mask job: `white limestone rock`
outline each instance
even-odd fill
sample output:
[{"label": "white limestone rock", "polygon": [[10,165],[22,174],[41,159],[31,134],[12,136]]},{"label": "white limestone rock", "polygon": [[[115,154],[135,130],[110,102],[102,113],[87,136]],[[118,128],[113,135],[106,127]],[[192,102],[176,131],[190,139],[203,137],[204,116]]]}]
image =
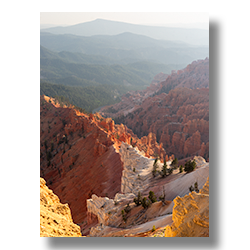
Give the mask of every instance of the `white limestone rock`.
[{"label": "white limestone rock", "polygon": [[144,156],[137,148],[133,148],[132,146],[122,142],[120,150],[121,160],[122,160],[124,165],[124,169],[122,173],[121,188],[121,192],[126,194],[127,193],[132,193],[136,195],[140,191],[141,191],[147,187],[149,183],[149,180],[152,176],[152,174],[154,159],[151,159]]},{"label": "white limestone rock", "polygon": [[98,222],[104,224],[107,220],[109,216],[108,215],[109,211],[113,209],[115,207],[114,200],[107,197],[99,197],[94,194],[93,194],[91,199],[87,199],[87,208],[88,212],[90,212],[94,214],[98,217]]}]

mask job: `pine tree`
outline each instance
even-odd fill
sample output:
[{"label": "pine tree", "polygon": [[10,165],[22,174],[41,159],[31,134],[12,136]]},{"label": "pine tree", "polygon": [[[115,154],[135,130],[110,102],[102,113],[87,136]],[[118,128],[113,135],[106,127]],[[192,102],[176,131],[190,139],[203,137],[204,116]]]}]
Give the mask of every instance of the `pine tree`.
[{"label": "pine tree", "polygon": [[156,177],[158,167],[157,160],[158,162],[158,158],[156,158],[153,165],[153,170],[152,171],[153,177]]},{"label": "pine tree", "polygon": [[179,167],[179,172],[182,173],[183,171],[183,166],[181,164]]},{"label": "pine tree", "polygon": [[167,171],[168,173],[167,167],[166,160],[164,160],[164,163],[162,167],[162,171],[160,173],[162,177],[166,177],[167,175]]},{"label": "pine tree", "polygon": [[139,190],[137,197],[134,198],[134,201],[137,206],[141,205],[141,203],[142,199],[141,194]]},{"label": "pine tree", "polygon": [[157,199],[153,191],[150,191],[149,194],[148,198],[152,203],[157,202]]},{"label": "pine tree", "polygon": [[149,207],[151,203],[150,200],[149,200],[145,197],[144,197],[141,202],[141,204],[143,207],[144,208],[148,208]]},{"label": "pine tree", "polygon": [[185,165],[184,171],[188,173],[193,171],[196,167],[196,163],[194,159],[193,161],[190,160],[186,162]]},{"label": "pine tree", "polygon": [[171,165],[175,170],[178,166],[178,159],[176,158],[172,161]]}]

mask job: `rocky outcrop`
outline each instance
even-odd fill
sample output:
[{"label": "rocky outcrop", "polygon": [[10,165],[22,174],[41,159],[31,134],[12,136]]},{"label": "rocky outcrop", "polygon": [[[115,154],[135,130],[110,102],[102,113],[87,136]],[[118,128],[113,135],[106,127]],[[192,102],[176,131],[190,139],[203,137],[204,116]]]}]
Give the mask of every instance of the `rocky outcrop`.
[{"label": "rocky outcrop", "polygon": [[148,135],[150,132],[156,143],[159,142],[161,146],[169,155],[174,154],[178,159],[198,155],[202,156],[208,160],[209,154],[209,102],[209,89],[193,89],[179,88],[170,91],[168,94],[163,93],[153,97],[147,98],[141,105],[128,115],[122,119],[122,122],[131,129],[132,129],[135,134],[143,140],[143,136]]},{"label": "rocky outcrop", "polygon": [[165,237],[209,237],[209,177],[202,190],[198,193],[194,192],[190,193],[182,198],[178,196],[174,199],[173,218],[173,224],[166,226]]},{"label": "rocky outcrop", "polygon": [[[152,173],[154,161],[156,159],[152,159],[145,157],[145,155],[136,148],[134,148],[130,145],[122,143],[120,150],[121,159],[124,167],[122,173],[121,192],[125,193],[132,193],[137,195],[139,191],[141,192],[147,188],[150,184],[150,180],[152,179]],[[169,165],[172,162],[170,161],[166,163]],[[159,167],[163,166],[159,163]]]},{"label": "rocky outcrop", "polygon": [[71,210],[74,223],[79,224],[83,234],[88,234],[90,227],[97,223],[97,217],[87,213],[86,200],[91,198],[92,194],[114,198],[116,193],[119,193],[121,189],[121,179],[123,167],[119,152],[122,142],[137,144],[138,148],[144,149],[148,156],[152,156],[159,153],[164,157],[166,152],[152,138],[147,139],[145,145],[124,125],[116,125],[113,120],[104,118],[98,114],[85,114],[80,112],[73,107],[61,106],[56,103],[55,99],[44,96],[41,97],[40,116],[41,127],[40,142],[40,159],[41,175],[46,181],[49,188],[51,188],[63,203],[68,203]]},{"label": "rocky outcrop", "polygon": [[209,159],[209,59],[207,58],[204,60],[195,61],[182,70],[174,71],[159,83],[154,83],[152,88],[148,88],[143,91],[131,92],[125,95],[120,103],[101,109],[100,113],[106,117],[112,117],[119,123],[123,123],[129,128],[140,138],[151,133],[155,135],[156,140],[169,155],[173,154],[178,158],[184,158],[199,155],[203,157],[207,160]]},{"label": "rocky outcrop", "polygon": [[[158,227],[162,227],[172,223],[172,210],[175,203],[171,201],[178,196],[183,196],[189,193],[189,187],[198,181],[198,188],[202,188],[209,174],[209,164],[200,156],[194,158],[197,165],[196,170],[188,174],[179,172],[179,170],[174,170],[171,176],[164,178],[159,176],[153,177],[152,172],[154,160],[146,157],[137,149],[123,142],[120,148],[121,159],[124,165],[121,183],[121,193],[116,193],[114,200],[107,197],[99,197],[93,194],[91,198],[87,200],[87,204],[88,212],[98,217],[99,224],[91,228],[89,236],[96,237],[132,236],[147,232],[152,229],[153,226]],[[133,199],[135,198],[140,190],[142,196],[147,197],[151,190],[159,197],[163,194],[163,189],[165,196],[165,202],[160,201],[153,203],[148,209],[143,209],[142,206],[136,206]],[[159,171],[163,165],[159,162]],[[128,205],[130,210],[124,213]],[[170,167],[171,160],[166,164]]]},{"label": "rocky outcrop", "polygon": [[109,199],[108,197],[99,197],[94,194],[93,194],[91,198],[87,200],[87,204],[88,212],[89,212],[96,215],[99,223],[104,224],[108,220],[110,211],[114,209],[115,208],[115,204],[113,199]]},{"label": "rocky outcrop", "polygon": [[74,224],[71,216],[71,212],[68,204],[61,204],[59,199],[53,192],[53,191],[48,188],[44,179],[40,177],[40,236],[43,237],[81,237],[81,233],[79,225]]}]

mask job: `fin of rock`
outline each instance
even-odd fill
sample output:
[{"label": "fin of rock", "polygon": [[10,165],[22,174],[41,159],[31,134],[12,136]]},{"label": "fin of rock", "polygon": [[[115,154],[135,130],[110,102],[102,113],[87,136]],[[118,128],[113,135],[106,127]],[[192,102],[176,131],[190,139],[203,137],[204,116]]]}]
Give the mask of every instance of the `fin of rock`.
[{"label": "fin of rock", "polygon": [[126,194],[131,193],[137,195],[139,191],[145,190],[148,186],[150,182],[149,180],[152,178],[152,174],[154,159],[145,157],[143,153],[139,151],[137,147],[133,148],[132,146],[122,142],[120,149],[120,153],[121,159],[123,163],[124,168],[122,172],[121,187],[121,192]]}]

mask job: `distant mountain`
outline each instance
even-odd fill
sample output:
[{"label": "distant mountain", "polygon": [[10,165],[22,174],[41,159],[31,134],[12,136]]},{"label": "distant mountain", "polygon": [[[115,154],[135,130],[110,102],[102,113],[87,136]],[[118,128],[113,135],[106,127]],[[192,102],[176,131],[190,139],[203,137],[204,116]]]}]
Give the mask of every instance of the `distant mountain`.
[{"label": "distant mountain", "polygon": [[65,27],[54,27],[40,30],[44,32],[49,32],[55,34],[69,34],[81,36],[107,35],[115,35],[120,34],[126,32],[130,32],[135,34],[144,35],[155,39],[159,39],[163,40],[184,42],[189,44],[196,45],[209,45],[209,30],[195,29],[175,28],[165,27],[149,26],[132,24],[121,22],[100,19],[96,19],[96,20]]},{"label": "distant mountain", "polygon": [[[113,60],[101,56],[93,55],[95,56],[85,55],[80,53],[62,52],[59,53],[53,52],[41,46],[40,67],[40,75],[41,79],[54,83],[72,86],[88,86],[93,85],[106,84],[126,86],[131,86],[128,90],[137,89],[138,86],[145,86],[149,85],[155,75],[160,72],[169,73],[173,67],[173,66],[145,61],[141,61],[129,64],[118,64]],[[114,64],[110,64],[112,60]],[[66,77],[68,81],[64,81]],[[78,78],[79,82],[75,82]],[[71,81],[68,79],[71,78]]]},{"label": "distant mountain", "polygon": [[146,61],[141,61],[128,64],[117,64],[115,60],[103,56],[93,55],[86,55],[81,53],[63,52],[53,52],[41,46],[40,51],[40,65],[41,93],[52,97],[61,96],[68,98],[71,103],[84,109],[89,112],[101,106],[113,104],[120,100],[119,96],[131,90],[135,90],[144,88],[149,85],[155,75],[160,72],[170,73],[174,66],[172,65],[159,64]]},{"label": "distant mountain", "polygon": [[150,61],[167,64],[184,64],[186,65],[197,59],[202,59],[209,56],[209,50],[208,46],[189,46],[184,43],[179,43],[168,41],[162,41],[150,38],[146,36],[138,35],[130,33],[125,33],[117,35],[111,36],[102,35],[87,37],[72,35],[56,35],[54,34],[41,32],[40,37],[40,45],[53,51],[60,52],[65,51],[77,53],[82,53],[88,55],[96,55],[109,58],[109,59],[115,60],[119,63],[128,63],[145,60]]}]

